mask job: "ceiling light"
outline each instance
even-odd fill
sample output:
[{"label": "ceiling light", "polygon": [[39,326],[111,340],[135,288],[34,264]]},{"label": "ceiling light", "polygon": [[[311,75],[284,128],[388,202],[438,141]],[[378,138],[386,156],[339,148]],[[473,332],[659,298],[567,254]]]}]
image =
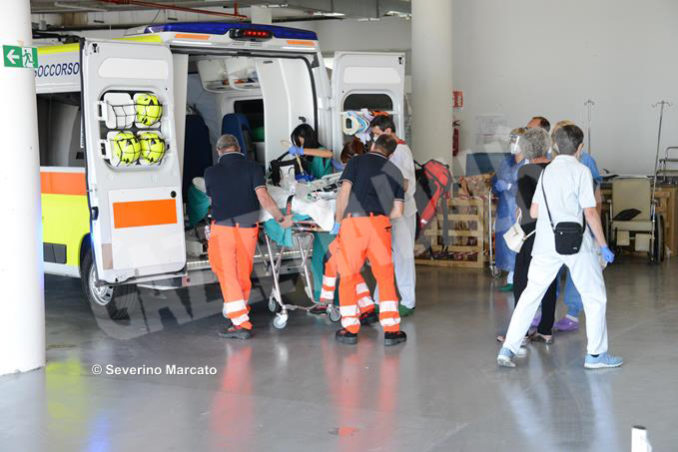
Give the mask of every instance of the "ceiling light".
[{"label": "ceiling light", "polygon": [[380,21],[380,18],[374,17],[371,17],[367,18],[358,18],[357,21],[360,22],[373,22]]},{"label": "ceiling light", "polygon": [[314,13],[313,11],[313,16],[335,17],[344,17],[345,15],[344,13],[336,12],[331,12],[315,11]]},{"label": "ceiling light", "polygon": [[407,19],[411,19],[412,15],[411,13],[404,12],[391,10],[385,13],[385,16],[389,16],[402,18]]},{"label": "ceiling light", "polygon": [[287,8],[289,4],[285,3],[281,3],[279,4],[267,4],[261,5],[262,7],[267,8]]}]

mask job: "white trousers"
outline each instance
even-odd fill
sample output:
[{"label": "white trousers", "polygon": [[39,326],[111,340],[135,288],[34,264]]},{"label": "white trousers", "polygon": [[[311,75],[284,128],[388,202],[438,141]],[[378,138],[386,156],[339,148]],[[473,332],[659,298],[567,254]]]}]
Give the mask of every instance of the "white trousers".
[{"label": "white trousers", "polygon": [[[392,256],[394,264],[394,269],[396,286],[401,297],[400,304],[411,309],[415,307],[416,303],[415,295],[416,275],[414,252],[416,229],[416,214],[411,216],[403,216],[397,219],[391,220],[392,228]],[[375,300],[379,300],[378,286],[374,293]]]},{"label": "white trousers", "polygon": [[586,330],[588,342],[587,350],[588,354],[598,354],[605,353],[608,348],[608,343],[606,323],[606,290],[601,268],[596,254],[584,250],[575,255],[565,256],[554,254],[533,256],[528,273],[528,283],[518,302],[511,319],[504,346],[515,353],[519,350],[522,340],[528,330],[543,297],[548,288],[558,274],[563,265],[568,267],[574,284],[581,296],[586,318]]}]

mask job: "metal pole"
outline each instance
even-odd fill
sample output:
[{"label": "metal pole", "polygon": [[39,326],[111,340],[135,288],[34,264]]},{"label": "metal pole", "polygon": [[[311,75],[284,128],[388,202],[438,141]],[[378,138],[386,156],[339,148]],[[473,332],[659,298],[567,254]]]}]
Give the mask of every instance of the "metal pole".
[{"label": "metal pole", "polygon": [[652,224],[650,246],[650,255],[652,260],[654,260],[653,250],[655,245],[654,243],[655,239],[656,211],[655,205],[656,197],[657,173],[658,169],[660,149],[661,145],[663,118],[665,107],[673,105],[666,100],[662,100],[652,105],[653,108],[659,107],[660,109],[657,144],[653,179],[651,201],[651,218]]},{"label": "metal pole", "polygon": [[585,103],[584,105],[587,106],[588,114],[588,125],[587,132],[588,142],[588,146],[587,150],[590,155],[592,154],[591,139],[591,130],[592,112],[592,108],[595,104],[594,100],[588,99]]},{"label": "metal pole", "polygon": [[36,369],[45,366],[44,280],[43,265],[39,155],[35,82],[34,70],[29,63],[30,50],[23,49],[32,45],[30,2],[26,0],[4,0],[3,13],[0,17],[0,44],[13,47],[3,47],[4,61],[0,65],[0,97],[5,105],[0,112],[0,131],[5,140],[0,151],[3,163],[0,167],[0,204],[2,208],[2,220],[0,229],[0,318],[0,375]]}]

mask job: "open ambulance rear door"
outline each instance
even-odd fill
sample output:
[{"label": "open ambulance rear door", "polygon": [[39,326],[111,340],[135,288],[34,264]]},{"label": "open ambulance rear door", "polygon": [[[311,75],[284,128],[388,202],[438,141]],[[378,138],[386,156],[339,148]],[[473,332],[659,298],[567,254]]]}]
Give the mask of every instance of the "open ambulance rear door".
[{"label": "open ambulance rear door", "polygon": [[331,79],[333,106],[333,148],[340,149],[352,136],[370,132],[365,126],[364,116],[358,112],[363,109],[393,114],[398,135],[404,137],[405,54],[401,53],[351,52],[337,52],[334,56],[334,65]]},{"label": "open ambulance rear door", "polygon": [[186,260],[180,167],[176,144],[173,90],[172,55],[167,47],[159,44],[85,40],[81,50],[83,107],[86,153],[87,185],[91,219],[91,237],[98,279],[107,283],[128,283],[163,278],[183,272]]},{"label": "open ambulance rear door", "polygon": [[266,153],[265,167],[269,168],[270,162],[286,152],[290,144],[284,145],[283,142],[289,141],[291,132],[300,124],[305,123],[318,130],[316,89],[313,73],[313,64],[318,62],[316,55],[308,53],[303,55],[290,55],[274,57],[257,57],[255,61],[264,104],[265,141]]}]

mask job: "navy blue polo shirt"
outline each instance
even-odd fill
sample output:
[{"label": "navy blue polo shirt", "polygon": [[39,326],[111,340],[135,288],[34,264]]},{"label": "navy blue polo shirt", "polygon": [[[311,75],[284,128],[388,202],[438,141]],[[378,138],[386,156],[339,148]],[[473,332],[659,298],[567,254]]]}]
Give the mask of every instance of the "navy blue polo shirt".
[{"label": "navy blue polo shirt", "polygon": [[351,194],[346,211],[347,214],[365,215],[371,213],[375,215],[389,215],[396,201],[404,201],[403,176],[400,170],[384,155],[374,152],[370,152],[352,158],[348,163],[342,174],[340,181],[346,181],[352,184]]},{"label": "navy blue polo shirt", "polygon": [[265,187],[264,170],[259,164],[247,159],[241,152],[231,152],[221,156],[217,164],[207,169],[204,176],[206,185],[207,194],[212,200],[212,217],[219,224],[230,226],[236,223],[244,227],[253,227],[258,221],[261,207],[255,191],[259,188]]}]

